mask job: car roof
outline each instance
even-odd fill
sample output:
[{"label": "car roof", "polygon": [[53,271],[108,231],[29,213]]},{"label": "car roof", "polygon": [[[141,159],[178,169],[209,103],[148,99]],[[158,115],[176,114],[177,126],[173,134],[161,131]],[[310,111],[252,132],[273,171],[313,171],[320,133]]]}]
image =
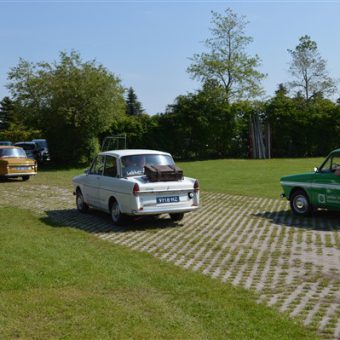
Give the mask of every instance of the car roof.
[{"label": "car roof", "polygon": [[35,142],[27,141],[22,141],[20,142],[16,142],[15,145],[20,144],[35,144]]},{"label": "car roof", "polygon": [[12,145],[0,145],[0,149],[23,149],[21,147],[17,147]]},{"label": "car roof", "polygon": [[166,155],[170,155],[170,154],[165,152],[153,150],[141,149],[127,149],[123,150],[112,150],[98,153],[101,155],[109,155],[117,157],[131,156],[134,155],[157,154]]}]

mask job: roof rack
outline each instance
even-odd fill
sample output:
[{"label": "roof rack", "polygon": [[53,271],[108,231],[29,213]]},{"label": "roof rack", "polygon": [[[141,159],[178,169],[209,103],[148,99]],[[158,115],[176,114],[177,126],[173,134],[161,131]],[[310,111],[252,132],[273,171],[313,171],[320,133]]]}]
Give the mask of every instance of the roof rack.
[{"label": "roof rack", "polygon": [[102,143],[101,150],[101,151],[116,150],[122,149],[126,149],[126,137],[127,139],[126,133],[122,133],[124,134],[121,134],[110,136],[105,137]]}]

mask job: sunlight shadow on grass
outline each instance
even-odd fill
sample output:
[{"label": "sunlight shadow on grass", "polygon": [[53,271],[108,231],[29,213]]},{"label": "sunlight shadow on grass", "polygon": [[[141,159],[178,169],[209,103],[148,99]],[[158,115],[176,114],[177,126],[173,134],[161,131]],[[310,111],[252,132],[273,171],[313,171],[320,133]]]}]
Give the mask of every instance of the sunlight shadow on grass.
[{"label": "sunlight shadow on grass", "polygon": [[43,222],[54,227],[70,227],[93,233],[121,233],[133,231],[138,231],[171,228],[180,228],[184,224],[173,222],[170,218],[160,217],[155,217],[131,218],[125,226],[115,226],[111,221],[109,214],[96,210],[92,210],[88,213],[84,214],[80,213],[75,209],[65,209],[61,210],[53,210],[45,211],[46,217],[40,218]]},{"label": "sunlight shadow on grass", "polygon": [[311,230],[324,231],[340,231],[340,212],[331,211],[323,210],[318,210],[314,212],[311,216],[305,217],[299,217],[294,215],[291,211],[282,210],[280,211],[267,211],[259,213],[252,215],[254,216],[262,218],[269,220],[273,224],[299,228]]}]

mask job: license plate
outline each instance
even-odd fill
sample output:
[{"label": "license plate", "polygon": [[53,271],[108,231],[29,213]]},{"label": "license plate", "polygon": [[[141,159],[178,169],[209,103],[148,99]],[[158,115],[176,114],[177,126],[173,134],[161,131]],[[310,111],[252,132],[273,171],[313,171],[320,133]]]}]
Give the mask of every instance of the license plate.
[{"label": "license plate", "polygon": [[158,197],[156,198],[157,204],[171,203],[175,203],[180,202],[179,197],[180,196],[172,196],[170,197]]},{"label": "license plate", "polygon": [[28,167],[27,166],[24,166],[20,167],[16,167],[16,170],[28,170]]}]

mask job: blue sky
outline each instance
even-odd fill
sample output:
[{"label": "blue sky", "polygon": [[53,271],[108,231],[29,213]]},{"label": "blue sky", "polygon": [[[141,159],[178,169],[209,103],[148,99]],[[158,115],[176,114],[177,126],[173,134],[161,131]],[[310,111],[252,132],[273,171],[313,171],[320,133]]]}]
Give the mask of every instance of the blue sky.
[{"label": "blue sky", "polygon": [[198,82],[191,80],[185,69],[190,65],[190,56],[204,50],[203,41],[210,36],[211,10],[221,12],[229,7],[239,14],[246,16],[250,23],[247,27],[247,34],[253,37],[254,41],[248,49],[250,54],[258,54],[262,60],[261,71],[269,75],[263,83],[267,96],[271,96],[276,89],[278,84],[290,80],[287,72],[289,59],[288,48],[292,49],[297,45],[300,35],[309,34],[317,43],[321,54],[327,61],[328,69],[333,77],[340,78],[340,2],[336,1],[173,1],[17,1],[0,1],[0,98],[8,94],[5,86],[9,69],[17,64],[20,57],[33,62],[58,60],[59,51],[78,50],[85,61],[95,59],[119,77],[125,87],[133,86],[147,113],[152,114],[164,111],[167,105],[172,103],[178,95],[193,91],[201,87]]}]

